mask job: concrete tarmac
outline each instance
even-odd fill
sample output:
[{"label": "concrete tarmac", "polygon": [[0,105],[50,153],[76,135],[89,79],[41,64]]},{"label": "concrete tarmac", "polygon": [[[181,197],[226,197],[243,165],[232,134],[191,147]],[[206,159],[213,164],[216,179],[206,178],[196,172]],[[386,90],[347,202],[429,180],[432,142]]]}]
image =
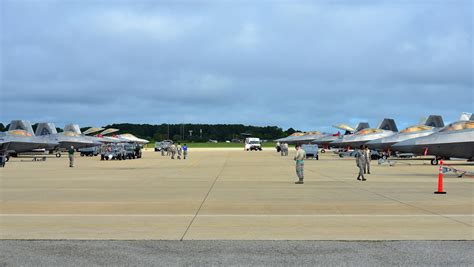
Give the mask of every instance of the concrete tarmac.
[{"label": "concrete tarmac", "polygon": [[[45,162],[34,162],[27,159],[11,159],[6,168],[0,169],[1,199],[0,209],[1,239],[154,240],[474,240],[474,178],[445,175],[445,195],[436,195],[438,166],[430,166],[429,161],[399,161],[393,166],[372,164],[372,172],[365,182],[356,181],[357,168],[353,159],[340,159],[333,153],[320,154],[320,160],[305,160],[305,185],[295,185],[296,175],[292,157],[282,157],[271,148],[258,153],[223,149],[201,150],[191,148],[189,160],[172,160],[154,152],[145,152],[142,159],[119,161],[101,161],[96,157],[76,157],[76,167],[69,169],[67,158],[50,158]],[[463,162],[449,162],[460,169],[474,171],[474,165]]]},{"label": "concrete tarmac", "polygon": [[474,266],[474,257],[472,251],[474,241],[385,241],[371,242],[367,241],[355,242],[331,241],[177,241],[21,241],[5,241],[0,241],[0,265],[13,266]]}]

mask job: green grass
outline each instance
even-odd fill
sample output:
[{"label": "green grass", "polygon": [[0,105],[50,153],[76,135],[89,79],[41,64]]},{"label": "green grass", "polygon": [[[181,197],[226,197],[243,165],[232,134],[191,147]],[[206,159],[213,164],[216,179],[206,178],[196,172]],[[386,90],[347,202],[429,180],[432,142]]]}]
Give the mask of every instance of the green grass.
[{"label": "green grass", "polygon": [[[191,148],[242,148],[243,150],[244,144],[245,143],[230,143],[220,142],[218,143],[187,143],[188,147]],[[271,142],[265,142],[267,143],[262,143],[262,147],[266,148],[275,147],[275,143]],[[154,148],[155,143],[154,142],[152,143],[148,143],[146,147],[150,148]]]}]

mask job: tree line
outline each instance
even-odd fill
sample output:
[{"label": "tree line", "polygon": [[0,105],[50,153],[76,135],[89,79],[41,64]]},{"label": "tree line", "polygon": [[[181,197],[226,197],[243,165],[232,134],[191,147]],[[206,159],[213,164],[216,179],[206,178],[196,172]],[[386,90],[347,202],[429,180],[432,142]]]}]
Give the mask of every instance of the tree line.
[{"label": "tree line", "polygon": [[291,128],[285,131],[281,128],[276,126],[254,126],[239,124],[162,124],[158,125],[121,123],[119,124],[113,124],[105,126],[104,128],[115,128],[120,129],[120,133],[130,133],[138,137],[154,141],[170,139],[176,141],[206,142],[210,140],[216,140],[220,142],[242,140],[249,136],[261,138],[263,140],[272,140],[284,137],[295,132],[295,130]]},{"label": "tree line", "polygon": [[[103,128],[116,128],[120,130],[117,134],[124,133],[130,133],[138,137],[153,141],[159,141],[169,139],[176,141],[205,142],[212,140],[216,140],[220,142],[242,140],[249,136],[254,137],[258,137],[264,140],[272,140],[285,137],[297,131],[292,128],[285,130],[276,126],[255,126],[239,124],[161,124],[157,125],[147,124],[117,123],[104,126]],[[9,125],[0,124],[0,131],[4,131],[8,130]],[[80,131],[84,131],[91,127],[83,127]],[[37,124],[33,124],[33,130],[36,129]],[[58,132],[63,130],[61,128],[57,128]]]}]

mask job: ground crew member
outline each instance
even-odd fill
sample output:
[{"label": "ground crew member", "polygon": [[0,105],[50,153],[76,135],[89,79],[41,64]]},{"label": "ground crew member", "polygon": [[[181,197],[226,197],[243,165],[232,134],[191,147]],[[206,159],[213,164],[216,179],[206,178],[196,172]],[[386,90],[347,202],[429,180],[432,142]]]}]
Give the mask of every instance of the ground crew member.
[{"label": "ground crew member", "polygon": [[179,142],[176,147],[178,156],[177,157],[180,161],[182,153],[182,148]]},{"label": "ground crew member", "polygon": [[165,152],[165,147],[164,147],[162,142],[160,146],[161,148],[161,156],[164,157],[165,155],[166,150]]},{"label": "ground crew member", "polygon": [[357,178],[357,180],[367,181],[366,180],[364,176],[364,169],[366,165],[366,158],[363,144],[362,146],[361,144],[360,149],[356,150],[355,159],[356,157],[356,165],[359,169],[359,174]]},{"label": "ground crew member", "polygon": [[171,144],[168,148],[169,152],[170,150],[171,155],[171,159],[175,159],[176,151],[176,146],[173,144]]},{"label": "ground crew member", "polygon": [[279,149],[281,156],[284,156],[285,154],[285,149],[284,151],[285,145],[285,143],[281,143],[280,145],[279,143]]},{"label": "ground crew member", "polygon": [[278,143],[277,141],[276,146],[277,153],[280,152],[281,152],[281,145],[279,141]]},{"label": "ground crew member", "polygon": [[300,145],[296,145],[296,154],[294,158],[294,159],[296,163],[296,173],[299,180],[294,184],[303,184],[304,176],[304,159],[306,155],[305,151],[302,149]]},{"label": "ground crew member", "polygon": [[289,143],[285,143],[284,145],[285,151],[285,155],[283,156],[288,156],[289,149],[288,144]]},{"label": "ground crew member", "polygon": [[188,148],[186,144],[184,144],[182,148],[183,152],[183,156],[185,160],[186,159],[188,154]]},{"label": "ground crew member", "polygon": [[135,156],[138,157],[136,158],[141,157],[141,148],[139,144],[136,144],[135,149]]},{"label": "ground crew member", "polygon": [[74,155],[75,151],[73,146],[72,146],[68,149],[69,163],[69,167],[74,167]]},{"label": "ground crew member", "polygon": [[370,174],[370,166],[371,156],[371,152],[369,148],[367,147],[369,146],[365,146],[365,148],[364,152],[365,156],[366,164],[364,168],[364,175],[365,173]]}]

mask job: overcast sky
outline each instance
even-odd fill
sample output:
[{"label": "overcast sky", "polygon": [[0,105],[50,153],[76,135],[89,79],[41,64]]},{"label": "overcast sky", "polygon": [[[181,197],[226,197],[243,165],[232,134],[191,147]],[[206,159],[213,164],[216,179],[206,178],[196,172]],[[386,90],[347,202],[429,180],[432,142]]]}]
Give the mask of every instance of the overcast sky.
[{"label": "overcast sky", "polygon": [[116,122],[147,123],[239,123],[257,125],[275,125],[285,128],[292,127],[303,130],[333,131],[331,124],[367,121],[373,126],[384,117],[394,118],[399,127],[417,123],[421,117],[431,114],[443,115],[446,122],[456,120],[463,111],[474,112],[473,65],[473,6],[470,0],[340,1],[269,1],[99,1],[1,0],[1,45],[0,122],[7,123],[12,119],[27,119],[33,122],[50,121],[61,127],[66,123],[75,122],[85,126],[98,126]]}]

